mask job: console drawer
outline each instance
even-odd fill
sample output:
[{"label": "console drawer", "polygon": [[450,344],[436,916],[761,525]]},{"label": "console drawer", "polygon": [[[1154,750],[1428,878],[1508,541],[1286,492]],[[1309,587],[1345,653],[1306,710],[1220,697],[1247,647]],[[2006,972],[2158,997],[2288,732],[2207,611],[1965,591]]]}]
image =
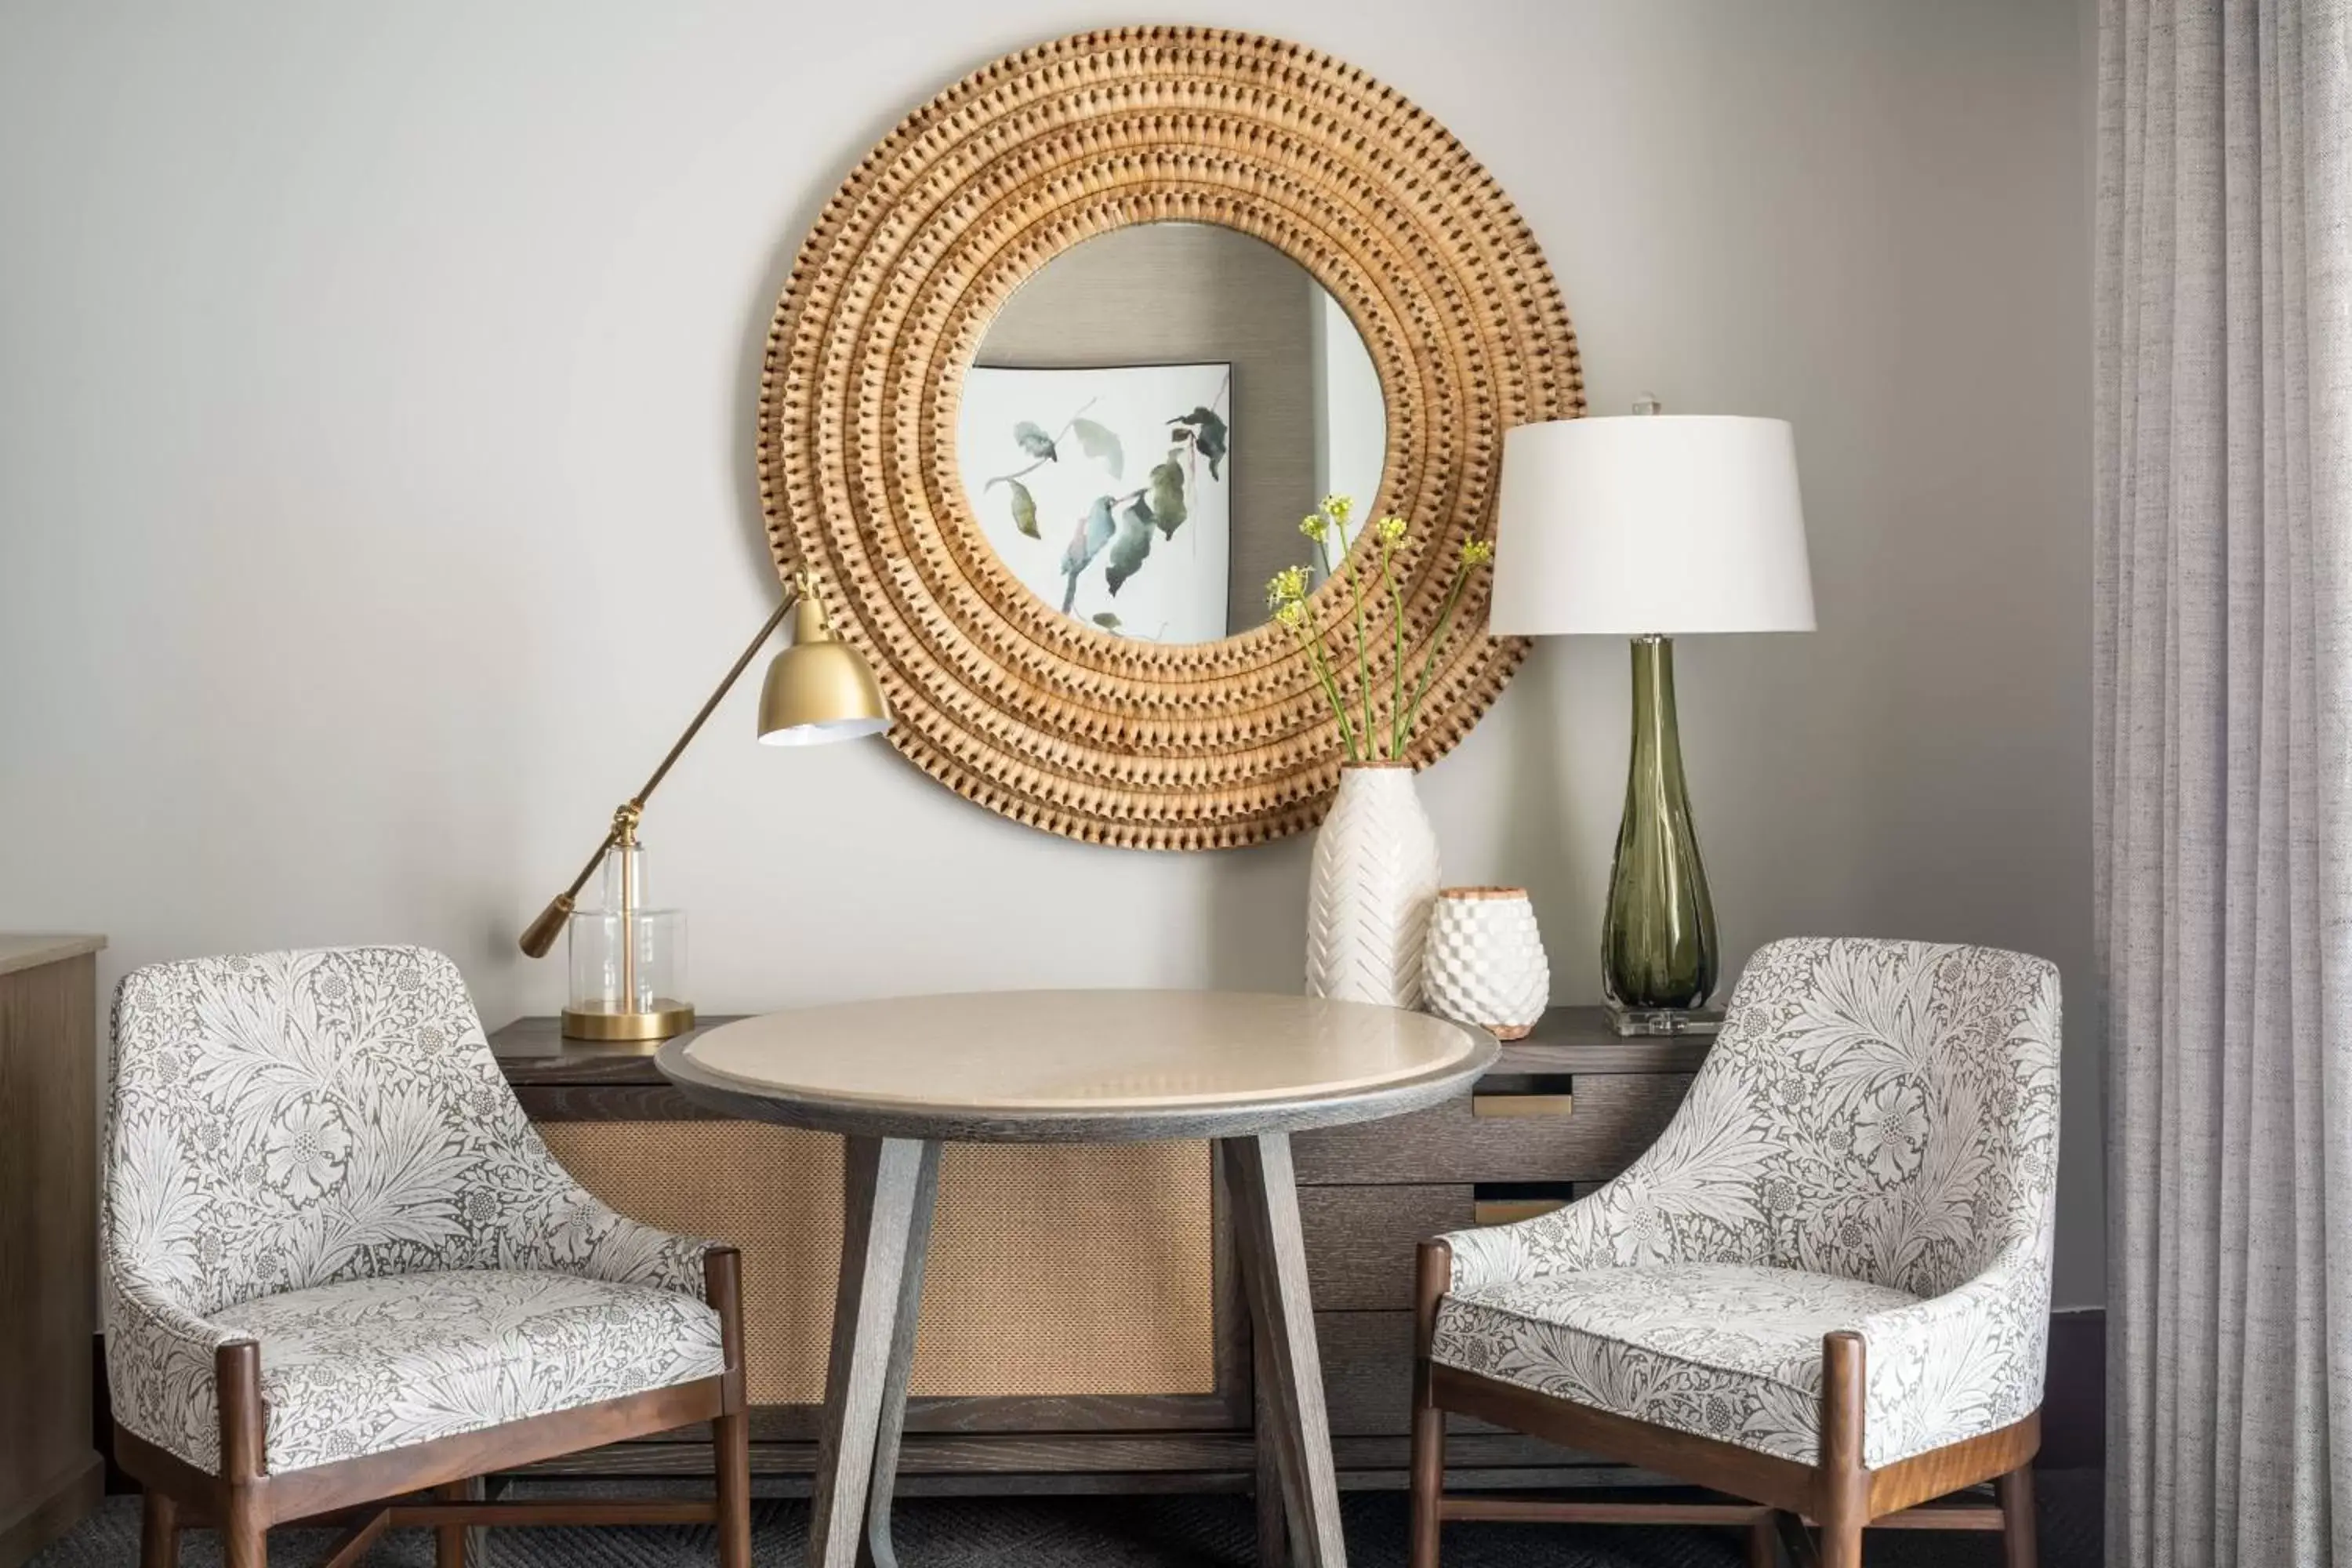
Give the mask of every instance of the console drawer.
[{"label": "console drawer", "polygon": [[1412,1310],[1416,1251],[1418,1242],[1475,1223],[1474,1190],[1467,1184],[1307,1187],[1298,1194],[1311,1297],[1318,1310]]},{"label": "console drawer", "polygon": [[[1335,1436],[1399,1436],[1410,1431],[1414,1314],[1409,1311],[1318,1311],[1316,1321],[1330,1428]],[[1459,1415],[1448,1416],[1448,1431],[1493,1433],[1501,1429]]]},{"label": "console drawer", "polygon": [[1528,1096],[1486,1092],[1388,1121],[1302,1132],[1292,1139],[1297,1178],[1302,1184],[1473,1184],[1486,1182],[1598,1182],[1614,1175],[1654,1142],[1682,1100],[1691,1075],[1617,1073],[1576,1076],[1564,1095],[1549,1084],[1540,1094]]}]

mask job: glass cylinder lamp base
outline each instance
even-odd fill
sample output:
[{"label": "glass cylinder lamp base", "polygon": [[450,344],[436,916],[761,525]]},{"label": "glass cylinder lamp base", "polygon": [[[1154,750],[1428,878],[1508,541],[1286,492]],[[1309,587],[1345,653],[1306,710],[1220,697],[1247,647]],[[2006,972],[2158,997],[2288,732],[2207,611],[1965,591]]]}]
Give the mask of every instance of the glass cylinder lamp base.
[{"label": "glass cylinder lamp base", "polygon": [[639,901],[643,887],[638,846],[614,849],[607,858],[608,873],[614,861],[623,862],[623,876],[607,878],[607,909],[573,913],[568,926],[570,987],[561,1027],[565,1037],[592,1041],[655,1043],[693,1027],[694,1007],[678,997],[686,989],[685,914],[675,910],[644,908]]},{"label": "glass cylinder lamp base", "polygon": [[1635,1007],[1612,1000],[1604,1003],[1604,1011],[1614,1032],[1621,1037],[1712,1036],[1721,1031],[1726,1011],[1714,1007],[1688,1008]]}]

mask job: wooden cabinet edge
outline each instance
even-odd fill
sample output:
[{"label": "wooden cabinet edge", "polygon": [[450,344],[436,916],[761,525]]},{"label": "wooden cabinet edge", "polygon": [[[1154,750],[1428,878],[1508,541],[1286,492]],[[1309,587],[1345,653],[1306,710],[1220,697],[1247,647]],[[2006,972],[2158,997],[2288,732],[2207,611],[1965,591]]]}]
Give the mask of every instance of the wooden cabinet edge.
[{"label": "wooden cabinet edge", "polygon": [[21,1267],[0,1271],[0,1402],[15,1432],[0,1482],[0,1568],[14,1568],[84,1517],[102,1491],[104,1469],[93,1441],[100,1415],[89,1403],[96,1331],[98,1104],[96,1063],[97,961],[103,937],[0,937],[0,1150],[7,1153],[8,1177],[0,1189],[0,1249],[17,1256]]}]

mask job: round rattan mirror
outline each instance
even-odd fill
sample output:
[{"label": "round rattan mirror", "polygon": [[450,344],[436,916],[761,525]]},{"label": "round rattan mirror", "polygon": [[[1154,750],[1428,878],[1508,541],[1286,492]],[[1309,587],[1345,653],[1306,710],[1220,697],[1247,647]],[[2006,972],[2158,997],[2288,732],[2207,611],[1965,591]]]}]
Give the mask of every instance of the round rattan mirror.
[{"label": "round rattan mirror", "polygon": [[[1264,242],[1297,266],[1370,360],[1385,448],[1375,497],[1358,495],[1359,514],[1400,513],[1414,524],[1399,585],[1404,656],[1417,668],[1461,543],[1490,531],[1503,432],[1517,424],[1582,412],[1575,337],[1542,254],[1506,195],[1442,126],[1364,74],[1294,45],[1229,31],[1155,26],[1081,34],[999,59],[949,89],[899,124],[849,176],[803,247],[772,324],[763,374],[759,444],[763,507],[778,568],[817,567],[835,626],[876,665],[898,715],[892,743],[967,798],[1035,826],[1090,841],[1161,849],[1237,846],[1295,832],[1318,821],[1339,776],[1338,731],[1295,637],[1234,610],[1234,636],[1156,641],[1126,625],[1116,608],[1069,615],[1006,560],[1021,543],[982,524],[1001,493],[959,459],[968,387],[998,409],[984,343],[1023,285],[1088,241],[1145,225],[1210,226]],[[1149,474],[1180,461],[1202,486],[1280,455],[1287,439],[1256,419],[1237,363],[1227,384],[1210,374],[1192,408],[1160,405],[1192,383],[1149,383],[1138,396],[1137,478],[1114,477],[1100,442],[1024,408],[1092,409],[1102,386],[1055,387],[997,417],[1035,460],[1094,462],[1113,510],[1151,494]],[[1455,745],[1498,692],[1524,653],[1516,641],[1456,637],[1428,691],[1411,755],[1424,763]],[[1082,353],[1057,372],[1201,371],[1200,354],[1108,366]],[[1202,413],[1215,412],[1223,461],[1213,481],[1200,472]],[[1003,490],[1005,514],[1028,539],[1070,532],[1072,519],[1016,516]],[[1327,633],[1354,608],[1328,591],[1309,600],[1313,629]],[[1370,644],[1393,658],[1399,616],[1381,605]],[[1465,616],[1484,625],[1483,583]]]}]

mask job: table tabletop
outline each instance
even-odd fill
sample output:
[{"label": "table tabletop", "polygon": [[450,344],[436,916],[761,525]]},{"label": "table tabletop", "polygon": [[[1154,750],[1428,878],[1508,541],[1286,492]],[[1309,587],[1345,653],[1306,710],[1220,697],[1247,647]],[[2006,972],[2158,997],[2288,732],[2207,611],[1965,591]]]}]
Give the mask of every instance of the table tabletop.
[{"label": "table tabletop", "polygon": [[1365,1004],[1290,995],[1191,991],[1063,990],[919,996],[791,1010],[740,1020],[670,1042],[658,1055],[659,1068],[688,1097],[734,1115],[865,1136],[995,1142],[1140,1141],[1161,1138],[1239,1136],[1371,1120],[1423,1108],[1464,1091],[1494,1063],[1498,1047],[1485,1031],[1423,1014]]}]

